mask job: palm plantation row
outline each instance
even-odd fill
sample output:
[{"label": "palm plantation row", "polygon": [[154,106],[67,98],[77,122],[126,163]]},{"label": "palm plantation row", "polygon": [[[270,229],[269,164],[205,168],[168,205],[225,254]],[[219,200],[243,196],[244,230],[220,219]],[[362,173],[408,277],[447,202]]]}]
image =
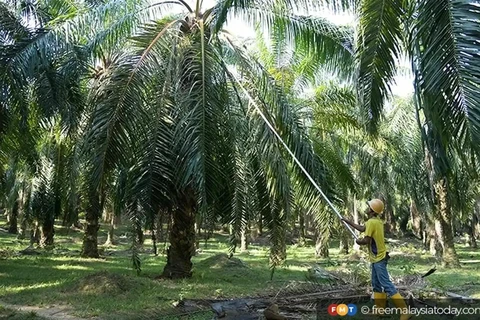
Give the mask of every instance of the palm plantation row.
[{"label": "palm plantation row", "polygon": [[[265,228],[270,237],[272,266],[286,259],[286,238],[295,222],[300,222],[300,236],[304,236],[305,219],[313,222],[319,249],[333,236],[349,241],[348,235],[252,105],[259,107],[321,188],[348,215],[356,209],[356,200],[379,194],[386,201],[388,225],[404,230],[411,215],[413,232],[441,254],[446,265],[458,265],[454,244],[454,233],[468,230],[475,244],[476,216],[479,212],[478,165],[480,113],[479,5],[465,1],[435,0],[359,0],[332,2],[302,1],[219,0],[212,8],[204,8],[199,0],[191,6],[183,1],[80,1],[45,0],[39,1],[9,1],[0,4],[0,146],[1,202],[9,219],[10,232],[24,236],[31,229],[33,241],[47,247],[53,244],[55,218],[70,226],[85,217],[82,256],[98,257],[98,227],[104,211],[112,221],[119,216],[128,217],[136,230],[162,231],[164,223],[169,225],[169,247],[163,275],[171,278],[190,277],[198,230],[214,230],[217,225],[231,225],[232,247],[245,242],[246,229]],[[390,92],[399,60],[405,57],[410,61],[415,91],[410,98],[394,98]],[[225,23],[235,17],[257,27],[258,35],[252,47],[225,30]],[[354,25],[343,28],[315,15],[323,6],[355,13]]]}]

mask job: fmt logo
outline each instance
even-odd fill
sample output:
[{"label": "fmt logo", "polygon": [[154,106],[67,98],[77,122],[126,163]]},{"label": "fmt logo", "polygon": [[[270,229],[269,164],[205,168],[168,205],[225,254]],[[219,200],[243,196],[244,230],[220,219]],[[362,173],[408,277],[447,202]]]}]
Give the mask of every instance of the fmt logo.
[{"label": "fmt logo", "polygon": [[343,316],[347,315],[351,316],[355,315],[357,311],[357,309],[356,305],[352,304],[347,304],[349,305],[343,304],[338,304],[340,305],[334,304],[332,304],[328,306],[328,313],[332,316],[338,316],[336,315]]}]

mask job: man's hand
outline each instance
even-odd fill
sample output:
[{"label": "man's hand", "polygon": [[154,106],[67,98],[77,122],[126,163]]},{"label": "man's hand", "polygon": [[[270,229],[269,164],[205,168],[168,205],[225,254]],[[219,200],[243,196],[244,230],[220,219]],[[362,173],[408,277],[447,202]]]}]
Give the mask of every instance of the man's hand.
[{"label": "man's hand", "polygon": [[353,222],[349,220],[342,217],[341,220],[348,224],[357,230],[361,232],[364,232],[366,228],[364,227],[366,226],[363,226],[356,224]]},{"label": "man's hand", "polygon": [[356,242],[359,245],[366,245],[370,244],[371,240],[371,238],[367,236],[361,239],[357,239]]}]

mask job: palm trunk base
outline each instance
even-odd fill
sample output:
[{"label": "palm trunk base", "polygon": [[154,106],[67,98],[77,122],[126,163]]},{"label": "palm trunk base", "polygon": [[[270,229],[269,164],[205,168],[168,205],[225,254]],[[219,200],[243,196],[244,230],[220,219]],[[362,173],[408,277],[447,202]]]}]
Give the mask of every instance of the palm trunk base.
[{"label": "palm trunk base", "polygon": [[448,186],[447,179],[443,178],[435,184],[435,194],[437,198],[437,217],[435,223],[438,238],[442,248],[442,264],[446,267],[453,267],[457,268],[461,266],[454,245],[454,238],[452,224],[451,208],[448,202]]},{"label": "palm trunk base", "polygon": [[164,269],[161,277],[171,279],[175,279],[192,278],[192,269],[193,265],[191,262],[191,257],[185,254],[180,254],[172,250],[172,245],[167,250],[167,264]]},{"label": "palm trunk base", "polygon": [[11,215],[9,215],[10,219],[9,220],[9,224],[8,233],[13,234],[17,234],[18,232],[18,228],[17,223],[18,225],[19,204],[18,201],[15,201]]},{"label": "palm trunk base", "polygon": [[192,275],[192,264],[191,259],[195,253],[195,240],[196,236],[195,231],[195,207],[196,203],[191,192],[182,195],[178,202],[179,206],[172,214],[172,222],[170,234],[170,245],[167,251],[167,263],[161,276],[163,278],[175,279],[190,278]]},{"label": "palm trunk base", "polygon": [[84,235],[82,249],[82,254],[81,252],[82,257],[91,258],[99,258],[98,246],[98,242],[97,239],[99,226],[94,224],[87,224]]},{"label": "palm trunk base", "polygon": [[22,220],[19,231],[18,235],[18,239],[25,239],[26,235],[27,227],[28,229],[28,224],[26,219],[22,219]]},{"label": "palm trunk base", "polygon": [[276,233],[278,237],[274,243],[273,242],[271,247],[270,254],[270,265],[273,266],[279,266],[283,264],[286,260],[287,256],[286,247],[286,237],[285,232],[286,231],[282,230],[280,232]]},{"label": "palm trunk base", "polygon": [[98,245],[98,241],[99,219],[101,215],[101,208],[99,196],[97,192],[90,190],[89,195],[89,201],[88,206],[86,212],[86,224],[83,241],[81,256],[89,258],[99,258]]},{"label": "palm trunk base", "polygon": [[240,251],[243,252],[247,251],[248,249],[247,235],[247,231],[245,227],[242,227],[241,232],[241,241]]},{"label": "palm trunk base", "polygon": [[328,243],[324,241],[321,237],[317,236],[316,240],[315,249],[315,257],[320,258],[318,257],[324,258],[328,258],[329,256],[329,252]]},{"label": "palm trunk base", "polygon": [[54,219],[47,219],[42,225],[40,232],[41,232],[40,237],[40,247],[45,248],[53,246],[54,242]]},{"label": "palm trunk base", "polygon": [[8,233],[11,234],[16,234],[18,233],[17,220],[18,219],[12,218],[10,221],[8,229]]},{"label": "palm trunk base", "polygon": [[40,233],[37,220],[35,222],[32,227],[30,235],[30,245],[39,244],[40,238],[39,233]]},{"label": "palm trunk base", "polygon": [[455,248],[444,248],[443,253],[442,266],[448,268],[459,268],[461,267]]},{"label": "palm trunk base", "polygon": [[104,244],[104,246],[112,246],[116,244],[114,238],[114,227],[110,227],[110,228],[107,235],[107,239]]}]

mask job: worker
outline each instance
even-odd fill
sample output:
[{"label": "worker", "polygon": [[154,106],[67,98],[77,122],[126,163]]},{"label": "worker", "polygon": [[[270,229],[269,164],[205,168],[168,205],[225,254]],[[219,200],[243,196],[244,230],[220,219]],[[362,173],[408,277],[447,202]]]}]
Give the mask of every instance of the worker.
[{"label": "worker", "polygon": [[401,308],[401,315],[400,320],[408,320],[412,316],[407,312],[407,307],[404,299],[390,280],[389,274],[387,268],[387,264],[389,257],[386,249],[384,237],[384,227],[383,222],[380,217],[384,209],[384,204],[379,198],[367,201],[368,208],[366,212],[368,219],[364,226],[356,224],[344,218],[342,220],[360,232],[365,232],[365,237],[362,239],[357,239],[356,242],[359,245],[368,245],[369,259],[371,263],[371,279],[374,295],[374,301],[376,308],[376,313],[380,315],[386,306],[387,299],[387,295],[391,298],[394,304],[397,308]]}]

